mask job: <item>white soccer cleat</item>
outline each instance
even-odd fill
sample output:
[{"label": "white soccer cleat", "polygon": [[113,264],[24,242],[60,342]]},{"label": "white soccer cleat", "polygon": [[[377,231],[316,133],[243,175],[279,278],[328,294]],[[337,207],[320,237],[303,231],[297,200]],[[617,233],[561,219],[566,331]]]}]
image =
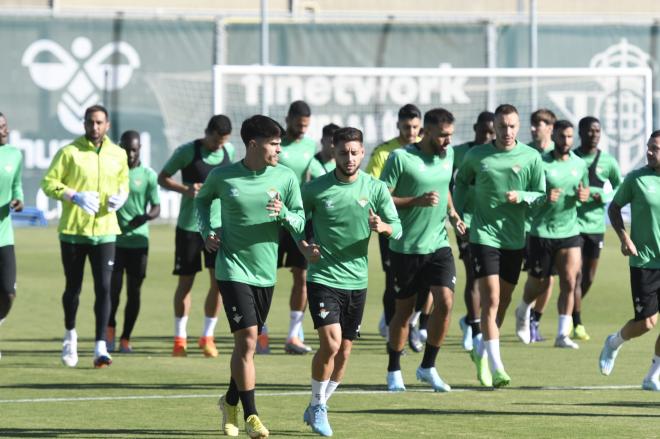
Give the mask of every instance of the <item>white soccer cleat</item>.
[{"label": "white soccer cleat", "polygon": [[560,348],[562,348],[579,349],[579,345],[569,338],[569,337],[565,335],[563,336],[558,336],[555,340],[554,346]]},{"label": "white soccer cleat", "polygon": [[385,318],[385,314],[383,313],[379,321],[378,329],[379,333],[382,337],[387,339],[389,335],[389,329],[387,324],[386,323]]},{"label": "white soccer cleat", "polygon": [[642,384],[642,388],[643,390],[654,391],[660,391],[660,379],[645,379]]},{"label": "white soccer cleat", "polygon": [[419,366],[416,372],[416,376],[419,381],[424,382],[430,384],[435,392],[447,392],[451,391],[451,387],[442,380],[437,371],[435,367],[429,368],[423,368]]},{"label": "white soccer cleat", "polygon": [[389,372],[387,374],[387,383],[388,391],[393,392],[405,391],[406,389],[403,380],[401,370]]},{"label": "white soccer cleat", "polygon": [[76,366],[78,362],[77,345],[77,340],[72,340],[64,339],[63,343],[61,359],[64,365],[72,368]]},{"label": "white soccer cleat", "polygon": [[528,345],[531,341],[530,324],[530,313],[528,307],[522,308],[522,304],[517,307],[515,311],[516,323],[516,334],[520,341]]},{"label": "white soccer cleat", "polygon": [[459,319],[459,325],[463,335],[462,340],[462,346],[465,351],[472,351],[473,347],[472,327],[467,322],[465,316]]},{"label": "white soccer cleat", "polygon": [[618,355],[620,347],[616,349],[611,348],[609,343],[610,339],[614,337],[614,335],[609,335],[606,339],[599,358],[599,366],[600,370],[603,375],[609,376],[613,370],[616,358]]}]

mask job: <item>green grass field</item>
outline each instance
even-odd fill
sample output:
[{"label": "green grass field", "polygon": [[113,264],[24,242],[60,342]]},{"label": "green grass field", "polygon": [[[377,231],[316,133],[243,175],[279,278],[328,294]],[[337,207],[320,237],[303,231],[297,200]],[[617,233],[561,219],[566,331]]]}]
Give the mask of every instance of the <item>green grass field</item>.
[{"label": "green grass field", "polygon": [[[632,314],[627,261],[619,254],[617,238],[609,232],[595,285],[584,303],[583,320],[593,338],[576,351],[554,349],[551,341],[529,346],[521,345],[514,336],[513,308],[503,326],[502,357],[512,378],[512,387],[495,391],[479,389],[472,363],[461,347],[458,320],[464,309],[461,292],[457,296],[450,332],[436,362],[440,374],[456,391],[437,395],[415,382],[415,370],[421,360],[421,353],[403,356],[402,365],[408,392],[393,394],[384,391],[387,358],[384,341],[376,332],[381,309],[382,278],[375,238],[372,242],[369,297],[362,326],[362,338],[356,342],[345,381],[330,401],[329,418],[337,438],[479,437],[490,438],[535,437],[539,438],[590,437],[645,438],[660,437],[660,395],[640,390],[641,381],[648,368],[657,332],[625,344],[612,376],[604,377],[598,373],[597,360],[604,336],[620,327]],[[170,357],[173,328],[172,299],[176,279],[171,274],[174,235],[173,226],[153,226],[148,275],[143,288],[141,313],[133,337],[134,355],[115,354],[112,367],[100,370],[92,369],[93,323],[91,273],[87,270],[78,316],[80,363],[74,370],[60,364],[63,313],[60,300],[64,284],[56,229],[17,229],[18,295],[13,311],[0,329],[0,437],[124,438],[215,437],[222,435],[216,401],[228,384],[228,355],[231,349],[227,323],[221,314],[216,332],[222,354],[216,359],[205,359],[197,348],[191,348],[188,359]],[[297,357],[285,355],[282,348],[288,324],[289,273],[281,270],[269,319],[272,355],[257,357],[257,403],[261,418],[274,436],[316,437],[302,422],[302,413],[309,400],[310,356]],[[193,294],[193,310],[189,323],[190,344],[199,335],[203,321],[202,302],[209,279],[199,276]],[[551,339],[556,329],[555,298],[543,321],[543,333]],[[310,317],[306,315],[305,328],[308,343],[317,344]],[[520,299],[524,274],[514,297],[514,307]],[[459,265],[458,291],[462,292],[462,265]]]}]

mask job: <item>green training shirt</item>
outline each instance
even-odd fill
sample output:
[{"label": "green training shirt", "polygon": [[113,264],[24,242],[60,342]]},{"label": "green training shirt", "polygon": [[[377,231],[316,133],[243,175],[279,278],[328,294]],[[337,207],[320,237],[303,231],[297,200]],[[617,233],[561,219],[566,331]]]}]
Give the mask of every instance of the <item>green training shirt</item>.
[{"label": "green training shirt", "polygon": [[[456,176],[455,197],[454,202],[459,213],[463,210],[469,185],[474,183],[475,207],[470,229],[470,242],[505,249],[522,249],[525,244],[525,221],[528,207],[544,200],[545,194],[545,180],[540,156],[537,151],[518,141],[511,150],[505,151],[498,150],[493,143],[473,147],[465,156]],[[505,195],[509,191],[518,191],[518,204],[508,203]]]},{"label": "green training shirt", "polygon": [[281,148],[282,149],[279,155],[279,164],[290,168],[294,173],[300,186],[306,182],[307,171],[316,152],[316,144],[314,140],[305,137],[299,140],[293,141],[286,139],[282,139]]},{"label": "green training shirt", "polygon": [[[307,217],[312,219],[314,240],[320,247],[321,257],[318,262],[309,264],[307,280],[335,288],[351,290],[367,288],[368,279],[368,248],[371,231],[369,225],[369,209],[373,210],[383,221],[392,227],[391,239],[398,239],[401,235],[401,225],[389,192],[384,183],[359,170],[357,180],[351,183],[340,182],[333,171],[304,185],[302,191],[303,204]],[[295,236],[298,241],[304,238],[304,232]]]},{"label": "green training shirt", "polygon": [[334,160],[331,160],[323,164],[315,155],[310,163],[309,168],[310,179],[315,179],[321,176],[331,172],[336,168],[336,164]]},{"label": "green training shirt", "polygon": [[454,156],[452,148],[448,148],[444,158],[434,154],[427,154],[421,151],[416,143],[403,149],[394,150],[390,155],[380,178],[382,179],[395,197],[417,197],[427,192],[436,191],[439,197],[439,203],[435,206],[398,208],[402,226],[402,237],[398,240],[390,241],[389,246],[392,251],[405,254],[431,254],[440,248],[449,246],[445,224],[447,209],[449,189],[449,184],[451,180]]},{"label": "green training shirt", "polygon": [[[173,176],[179,171],[186,167],[193,161],[195,151],[194,140],[178,147],[166,163],[163,170],[168,175]],[[187,231],[198,232],[196,219],[194,213],[194,200],[188,196],[182,195],[177,223],[177,227]],[[203,146],[200,149],[202,161],[209,165],[216,165],[223,162],[225,155],[225,150],[231,162],[235,161],[235,147],[230,143],[225,143],[222,148],[212,152]],[[213,216],[212,222],[215,228],[220,226],[219,211],[217,205],[212,208]],[[194,182],[182,181],[183,184],[190,184]]]},{"label": "green training shirt", "polygon": [[[469,228],[471,223],[472,215],[474,208],[474,189],[473,185],[470,185],[467,190],[461,218],[467,227]],[[471,141],[453,147],[454,158],[453,167],[453,173],[454,175],[462,163],[466,153],[477,144]]]},{"label": "green training shirt", "polygon": [[[609,181],[614,191],[606,193],[601,187],[590,186],[590,196],[588,201],[578,206],[578,222],[581,233],[590,234],[600,234],[605,233],[606,228],[605,219],[605,207],[612,199],[616,190],[621,183],[622,179],[620,169],[616,160],[613,156],[602,150],[600,157],[596,167],[596,175],[599,180],[603,182]],[[596,156],[596,151],[591,154],[584,154],[579,147],[573,151],[586,162],[587,168],[592,164]],[[594,194],[601,194],[601,201],[596,201],[593,197]]]},{"label": "green training shirt", "polygon": [[649,167],[645,166],[628,174],[614,196],[613,200],[618,206],[622,207],[630,203],[631,207],[631,231],[630,236],[638,252],[638,256],[629,256],[629,266],[647,269],[660,269],[660,174]]},{"label": "green training shirt", "polygon": [[22,175],[22,164],[23,158],[20,150],[10,145],[6,144],[0,147],[0,247],[6,246],[14,244],[14,237],[10,214],[10,201],[17,199],[23,202]]},{"label": "green training shirt", "polygon": [[[251,171],[241,161],[225,167],[213,169],[195,200],[200,232],[205,240],[211,231],[211,206],[214,200],[218,200],[222,227],[217,231],[221,242],[216,259],[216,278],[223,281],[235,281],[259,287],[269,287],[275,284],[276,278],[279,232],[281,225],[292,234],[302,233],[305,223],[299,185],[294,174],[289,168],[282,166],[268,167],[259,171]],[[270,217],[266,207],[269,201],[279,195],[284,205],[277,217]]]},{"label": "green training shirt", "polygon": [[140,165],[129,170],[129,195],[127,201],[117,213],[118,221],[123,234],[117,236],[116,246],[124,248],[144,248],[148,247],[149,241],[149,227],[147,222],[136,228],[131,228],[129,225],[130,221],[136,217],[146,213],[148,206],[159,205],[160,203],[157,180],[157,174],[150,168]]},{"label": "green training shirt", "polygon": [[571,151],[567,160],[558,160],[554,157],[553,152],[544,153],[542,158],[547,190],[558,188],[562,190],[558,200],[554,202],[547,201],[539,206],[535,213],[531,226],[530,234],[537,237],[554,239],[565,238],[579,235],[579,229],[577,221],[577,208],[578,202],[577,189],[580,183],[586,188],[588,184],[588,176],[586,163]]}]

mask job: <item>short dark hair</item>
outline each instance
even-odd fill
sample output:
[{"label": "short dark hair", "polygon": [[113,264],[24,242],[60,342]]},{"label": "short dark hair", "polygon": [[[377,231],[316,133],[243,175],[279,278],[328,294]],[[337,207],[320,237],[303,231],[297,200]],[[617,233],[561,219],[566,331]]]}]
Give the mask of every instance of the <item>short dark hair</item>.
[{"label": "short dark hair", "polygon": [[579,120],[578,127],[579,132],[581,132],[589,128],[591,124],[596,123],[600,124],[600,123],[599,119],[593,116],[586,116]]},{"label": "short dark hair", "polygon": [[540,123],[540,122],[544,122],[549,125],[553,125],[557,120],[556,115],[550,110],[546,108],[542,108],[533,112],[530,117],[530,121],[532,125],[536,125]]},{"label": "short dark hair", "polygon": [[340,127],[334,123],[330,123],[330,124],[324,126],[322,130],[322,136],[324,137],[328,136],[332,137],[333,136],[335,131],[336,131],[341,128]]},{"label": "short dark hair", "polygon": [[428,111],[424,114],[424,125],[431,125],[450,124],[454,123],[455,119],[452,113],[447,110],[443,108],[435,108]]},{"label": "short dark hair", "polygon": [[86,121],[90,115],[96,112],[100,112],[104,113],[107,121],[109,118],[108,112],[106,108],[103,106],[98,104],[88,107],[85,111],[84,116],[84,120]]},{"label": "short dark hair", "polygon": [[568,128],[574,128],[573,124],[570,121],[566,120],[560,120],[555,122],[553,128],[553,132],[559,132],[563,131]]},{"label": "short dark hair", "polygon": [[298,100],[291,103],[288,110],[287,117],[311,117],[311,110],[309,106],[306,102],[301,100]]},{"label": "short dark hair", "polygon": [[281,125],[270,117],[262,115],[255,115],[245,120],[242,124],[240,133],[242,141],[243,141],[246,147],[250,141],[256,139],[267,139],[279,137],[285,132]]},{"label": "short dark hair", "polygon": [[333,144],[338,145],[341,143],[346,143],[352,141],[357,141],[363,144],[363,135],[362,131],[356,128],[352,127],[343,127],[335,131],[333,135]]},{"label": "short dark hair", "polygon": [[476,124],[481,124],[489,122],[494,122],[495,116],[496,115],[492,112],[488,111],[482,111],[478,116],[476,122]]},{"label": "short dark hair", "polygon": [[212,116],[209,121],[206,128],[206,133],[215,133],[221,136],[223,136],[231,134],[232,128],[231,121],[227,116],[220,114]]},{"label": "short dark hair", "polygon": [[514,113],[519,115],[519,113],[516,107],[510,104],[500,104],[496,109],[494,113],[496,117],[500,115],[505,115],[512,114]]},{"label": "short dark hair", "polygon": [[398,114],[398,121],[404,120],[408,120],[412,119],[417,118],[421,119],[421,112],[418,107],[413,104],[406,104],[399,109]]},{"label": "short dark hair", "polygon": [[133,130],[129,130],[125,132],[120,136],[120,140],[119,144],[121,147],[126,149],[134,139],[137,139],[139,143],[140,141],[140,135],[137,131]]},{"label": "short dark hair", "polygon": [[655,130],[651,133],[650,138],[655,138],[660,137],[660,130]]},{"label": "short dark hair", "polygon": [[1,112],[0,113],[0,117],[5,117],[6,118],[4,114]]}]

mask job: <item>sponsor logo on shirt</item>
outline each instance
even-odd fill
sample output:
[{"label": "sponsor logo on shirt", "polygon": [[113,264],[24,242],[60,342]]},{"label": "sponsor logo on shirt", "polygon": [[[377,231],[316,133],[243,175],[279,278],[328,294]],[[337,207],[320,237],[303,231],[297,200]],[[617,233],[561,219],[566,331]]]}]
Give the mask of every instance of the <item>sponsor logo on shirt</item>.
[{"label": "sponsor logo on shirt", "polygon": [[574,177],[578,175],[578,171],[577,170],[573,168],[571,171],[571,173]]},{"label": "sponsor logo on shirt", "polygon": [[5,172],[11,173],[13,169],[13,166],[10,164],[8,164],[3,168],[7,171]]},{"label": "sponsor logo on shirt", "polygon": [[229,191],[229,196],[234,198],[239,196],[239,192],[237,188],[235,188],[231,187]]},{"label": "sponsor logo on shirt", "polygon": [[517,164],[515,165],[510,169],[512,169],[514,173],[518,174],[521,170],[522,169],[520,165]]},{"label": "sponsor logo on shirt", "polygon": [[334,207],[333,201],[329,199],[325,199],[327,200],[324,200],[324,205],[326,209],[333,209]]},{"label": "sponsor logo on shirt", "polygon": [[419,166],[419,171],[422,172],[426,171],[427,168],[425,164],[424,163],[420,163]]},{"label": "sponsor logo on shirt", "polygon": [[656,187],[653,185],[649,186],[648,185],[647,192],[652,194],[655,193],[656,193]]},{"label": "sponsor logo on shirt", "polygon": [[487,171],[489,167],[488,168],[488,164],[484,163],[482,163],[480,169],[483,172]]},{"label": "sponsor logo on shirt", "polygon": [[598,166],[596,168],[596,173],[598,174],[602,174],[604,170],[603,169],[602,167]]},{"label": "sponsor logo on shirt", "polygon": [[275,198],[278,193],[278,192],[275,188],[271,188],[267,190],[267,193],[271,199]]},{"label": "sponsor logo on shirt", "polygon": [[358,204],[362,207],[364,208],[369,202],[367,198],[365,197],[361,197],[358,201],[357,199]]},{"label": "sponsor logo on shirt", "polygon": [[310,158],[310,154],[308,152],[304,152],[303,154],[303,158],[306,160]]},{"label": "sponsor logo on shirt", "polygon": [[556,177],[558,173],[557,172],[556,170],[552,170],[549,172],[550,176],[555,177]]},{"label": "sponsor logo on shirt", "polygon": [[134,180],[134,182],[135,186],[140,187],[142,185],[142,181],[141,179],[138,179]]},{"label": "sponsor logo on shirt", "polygon": [[288,159],[289,155],[288,151],[284,151],[282,152],[281,153],[282,157],[286,159]]}]

